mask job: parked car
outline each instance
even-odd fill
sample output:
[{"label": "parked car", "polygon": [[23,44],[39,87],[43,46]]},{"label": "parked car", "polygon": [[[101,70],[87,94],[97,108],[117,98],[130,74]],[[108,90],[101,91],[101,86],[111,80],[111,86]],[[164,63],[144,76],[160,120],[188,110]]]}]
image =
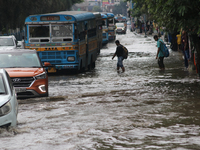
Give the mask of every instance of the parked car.
[{"label": "parked car", "polygon": [[125,23],[121,23],[123,22],[119,23],[116,23],[116,33],[121,34],[126,34],[127,27],[126,27]]},{"label": "parked car", "polygon": [[35,97],[48,96],[48,76],[45,69],[42,64],[36,50],[22,49],[11,49],[9,50],[0,50],[0,68],[5,68],[8,73],[10,76],[14,86],[17,93],[18,98],[28,98]]},{"label": "parked car", "polygon": [[0,51],[2,49],[3,50],[15,48],[17,48],[17,41],[14,35],[9,35],[11,36],[0,36]]},{"label": "parked car", "polygon": [[16,126],[17,122],[18,106],[17,98],[16,94],[15,89],[13,86],[12,82],[8,74],[5,69],[0,69],[0,127],[9,126]]}]

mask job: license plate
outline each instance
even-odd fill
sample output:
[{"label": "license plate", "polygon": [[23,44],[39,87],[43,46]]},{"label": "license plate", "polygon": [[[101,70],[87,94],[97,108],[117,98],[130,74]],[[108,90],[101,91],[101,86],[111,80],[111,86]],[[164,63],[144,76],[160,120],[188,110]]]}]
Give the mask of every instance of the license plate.
[{"label": "license plate", "polygon": [[15,90],[17,93],[22,92],[26,92],[26,88],[15,88]]},{"label": "license plate", "polygon": [[48,67],[48,72],[51,73],[55,73],[56,72],[56,68],[54,67],[50,67],[49,69]]}]

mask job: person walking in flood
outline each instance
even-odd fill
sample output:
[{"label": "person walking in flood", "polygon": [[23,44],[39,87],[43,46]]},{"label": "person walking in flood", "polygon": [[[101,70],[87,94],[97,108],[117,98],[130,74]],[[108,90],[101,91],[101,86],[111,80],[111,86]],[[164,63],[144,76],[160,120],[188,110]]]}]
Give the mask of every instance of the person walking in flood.
[{"label": "person walking in flood", "polygon": [[120,68],[121,68],[123,73],[124,71],[125,73],[125,69],[123,65],[123,59],[124,61],[123,55],[123,51],[124,51],[123,47],[120,43],[119,40],[117,40],[115,41],[116,47],[117,45],[116,51],[113,56],[112,59],[114,59],[116,55],[118,58],[117,67],[117,69],[118,73]]},{"label": "person walking in flood", "polygon": [[154,35],[154,40],[157,41],[157,47],[158,49],[157,50],[156,59],[158,59],[158,63],[159,67],[161,70],[165,70],[164,59],[163,48],[162,44],[165,43],[160,39],[159,39],[157,35]]},{"label": "person walking in flood", "polygon": [[184,57],[185,68],[188,69],[189,62],[188,64],[188,62],[190,58],[189,49],[188,37],[187,33],[183,30],[182,32],[181,41],[182,45],[182,49]]}]

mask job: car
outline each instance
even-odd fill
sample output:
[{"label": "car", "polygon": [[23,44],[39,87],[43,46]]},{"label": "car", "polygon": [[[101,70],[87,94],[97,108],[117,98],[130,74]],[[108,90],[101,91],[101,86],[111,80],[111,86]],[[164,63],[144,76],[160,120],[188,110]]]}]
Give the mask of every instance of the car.
[{"label": "car", "polygon": [[119,34],[126,34],[127,27],[126,29],[125,23],[119,22],[120,23],[116,23],[116,33]]},{"label": "car", "polygon": [[26,98],[39,97],[48,96],[48,76],[46,70],[42,64],[40,59],[36,50],[24,49],[8,49],[4,51],[0,50],[0,68],[5,68],[11,78],[13,84],[17,93],[17,97],[20,98]]},{"label": "car", "polygon": [[2,49],[3,50],[17,48],[17,41],[14,35],[9,35],[11,36],[0,36],[0,51]]},{"label": "car", "polygon": [[0,127],[16,126],[17,124],[18,105],[18,103],[15,89],[9,76],[6,70],[4,69],[0,69]]}]

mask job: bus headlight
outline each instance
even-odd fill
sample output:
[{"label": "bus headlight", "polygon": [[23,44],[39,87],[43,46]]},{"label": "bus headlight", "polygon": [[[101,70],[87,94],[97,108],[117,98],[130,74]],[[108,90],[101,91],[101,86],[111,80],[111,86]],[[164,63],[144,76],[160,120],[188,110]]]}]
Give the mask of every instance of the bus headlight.
[{"label": "bus headlight", "polygon": [[11,111],[11,104],[12,103],[8,102],[1,107],[0,108],[0,116],[3,116],[7,114]]},{"label": "bus headlight", "polygon": [[70,56],[66,59],[69,61],[75,61],[75,57],[74,56]]},{"label": "bus headlight", "polygon": [[41,79],[45,79],[46,77],[46,73],[45,72],[41,74],[36,76],[35,77],[36,80]]}]

